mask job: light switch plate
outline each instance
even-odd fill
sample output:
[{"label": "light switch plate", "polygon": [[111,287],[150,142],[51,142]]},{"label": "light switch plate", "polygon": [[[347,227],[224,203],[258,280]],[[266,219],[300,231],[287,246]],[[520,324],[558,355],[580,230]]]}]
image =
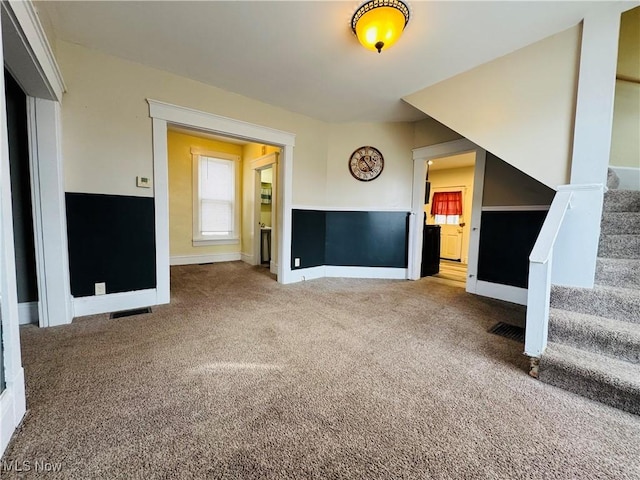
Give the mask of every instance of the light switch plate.
[{"label": "light switch plate", "polygon": [[137,176],[136,179],[136,183],[137,187],[144,188],[149,188],[152,186],[152,182],[150,177],[141,176]]}]

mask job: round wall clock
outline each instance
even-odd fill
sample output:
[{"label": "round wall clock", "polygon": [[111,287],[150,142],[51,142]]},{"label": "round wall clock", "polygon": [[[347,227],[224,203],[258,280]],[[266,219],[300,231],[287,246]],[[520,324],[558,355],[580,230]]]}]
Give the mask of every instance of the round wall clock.
[{"label": "round wall clock", "polygon": [[373,147],[369,146],[362,146],[354,151],[350,157],[348,162],[349,170],[354,178],[361,181],[371,181],[378,177],[382,172],[384,165],[384,158],[380,151]]}]

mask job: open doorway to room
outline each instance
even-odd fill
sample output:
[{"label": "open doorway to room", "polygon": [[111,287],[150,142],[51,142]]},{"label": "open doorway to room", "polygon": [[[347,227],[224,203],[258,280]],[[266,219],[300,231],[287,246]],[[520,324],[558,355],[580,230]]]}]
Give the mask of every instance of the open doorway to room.
[{"label": "open doorway to room", "polygon": [[[473,193],[476,152],[472,151],[426,161],[427,177],[429,184],[429,191],[425,198],[427,202],[424,206],[425,229],[434,229],[434,234],[439,233],[439,269],[435,276],[464,283],[466,282],[469,253],[469,244],[471,229],[471,215],[473,203]],[[423,243],[423,249],[432,247]]]},{"label": "open doorway to room", "polygon": [[274,228],[277,217],[275,194],[279,147],[260,144],[241,139],[170,124],[167,132],[169,209],[170,265],[204,264],[241,260],[253,265],[266,265],[276,275],[272,252],[277,240],[277,233]]},{"label": "open doorway to room", "polygon": [[277,241],[277,233],[274,228],[277,218],[276,192],[277,182],[277,169],[279,152],[275,151],[256,159],[252,163],[252,168],[254,179],[254,214],[253,225],[258,233],[253,236],[253,253],[256,265],[267,267],[271,273],[277,274],[273,260],[274,245]]}]

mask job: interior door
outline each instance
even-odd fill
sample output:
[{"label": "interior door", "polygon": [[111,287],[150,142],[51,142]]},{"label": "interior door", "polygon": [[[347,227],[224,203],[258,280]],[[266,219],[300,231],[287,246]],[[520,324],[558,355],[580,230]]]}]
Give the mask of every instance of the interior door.
[{"label": "interior door", "polygon": [[441,224],[441,252],[440,257],[444,259],[457,261],[461,261],[462,245],[462,237],[463,229],[457,224]]}]

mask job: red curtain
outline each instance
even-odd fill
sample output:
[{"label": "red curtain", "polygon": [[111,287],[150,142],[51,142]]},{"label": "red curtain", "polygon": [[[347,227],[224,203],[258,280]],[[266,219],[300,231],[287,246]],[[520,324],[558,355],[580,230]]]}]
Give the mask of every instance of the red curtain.
[{"label": "red curtain", "polygon": [[431,207],[431,215],[462,215],[462,192],[456,191],[458,192],[437,192],[433,195]]}]

